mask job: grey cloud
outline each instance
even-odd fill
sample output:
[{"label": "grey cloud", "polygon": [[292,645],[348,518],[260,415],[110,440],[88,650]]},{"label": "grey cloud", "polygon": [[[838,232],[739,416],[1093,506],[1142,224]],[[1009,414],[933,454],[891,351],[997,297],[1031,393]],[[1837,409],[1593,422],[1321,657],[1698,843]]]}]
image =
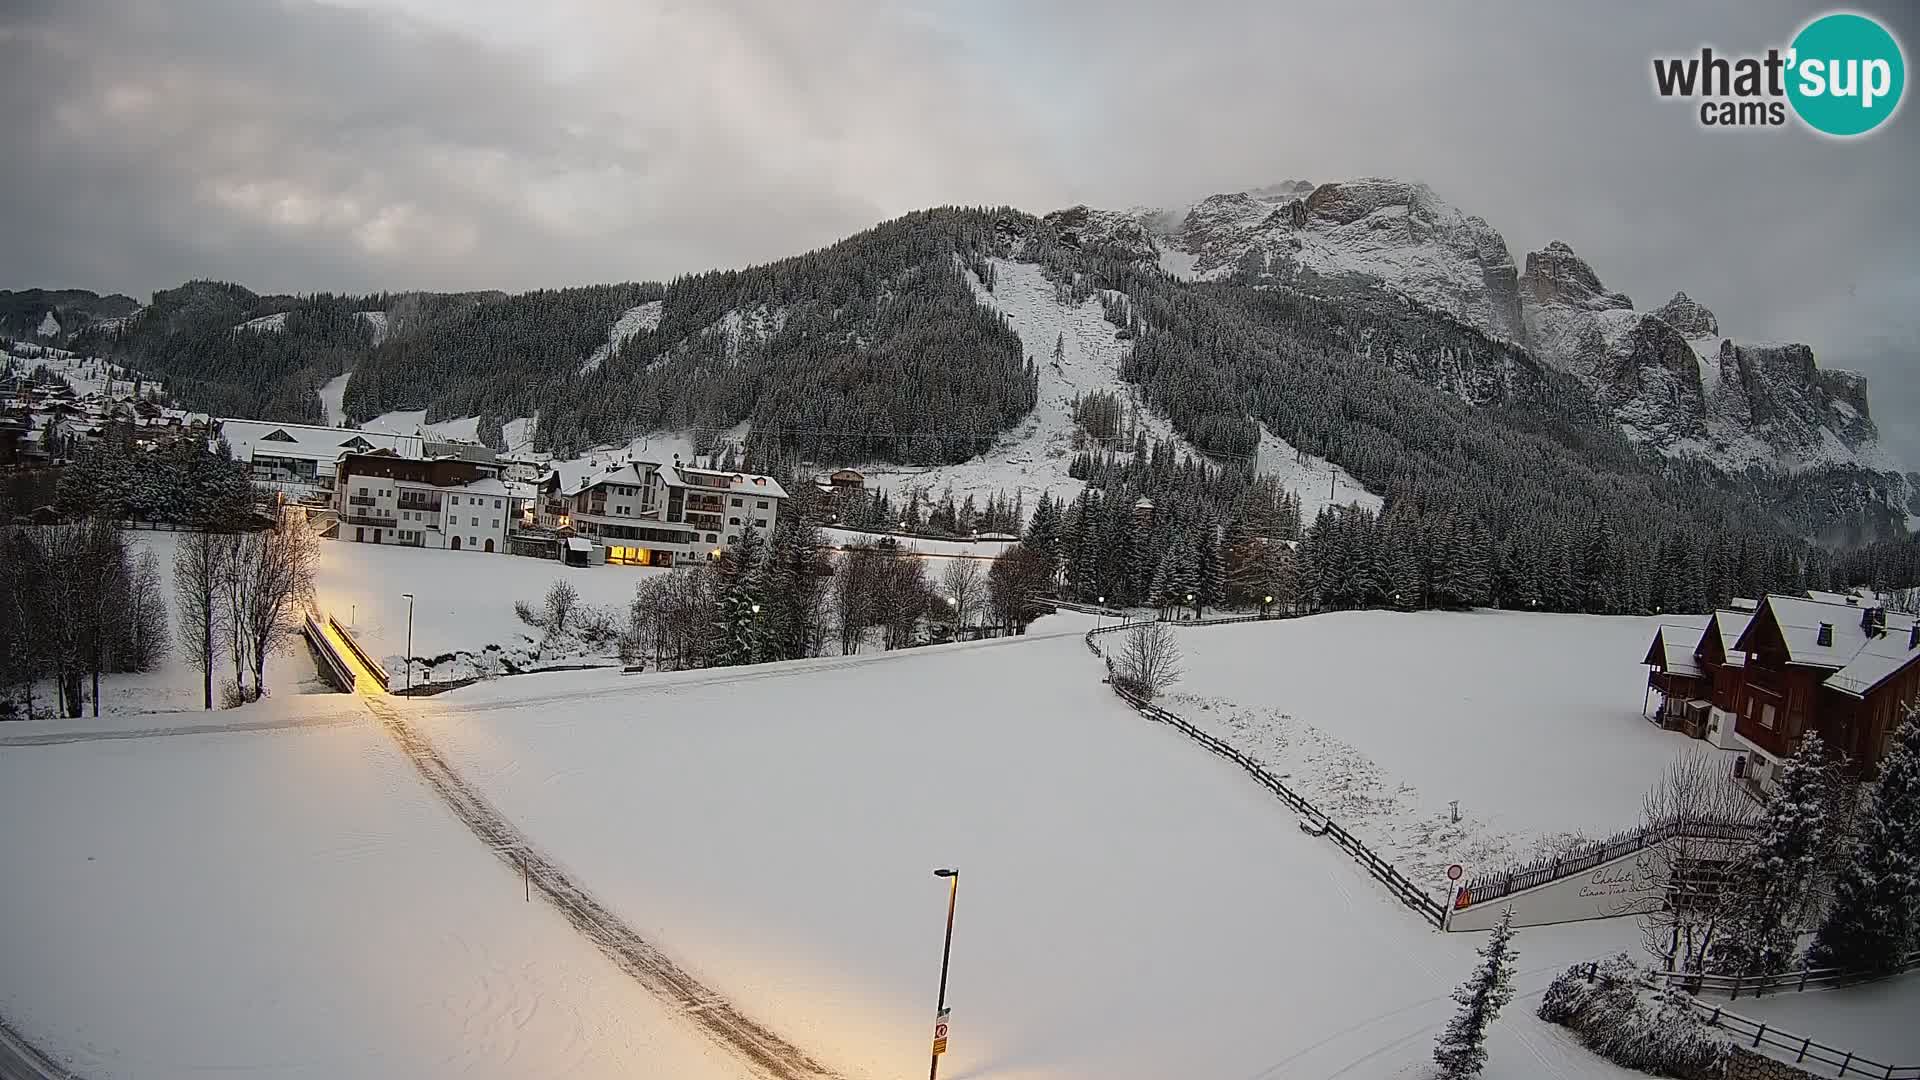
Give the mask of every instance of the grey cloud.
[{"label": "grey cloud", "polygon": [[[6,282],[146,291],[202,274],[270,289],[523,287],[647,277],[777,257],[833,240],[887,216],[934,203],[1160,205],[1290,177],[1323,180],[1369,174],[1415,177],[1504,231],[1518,258],[1558,237],[1573,244],[1609,284],[1651,307],[1681,288],[1714,309],[1732,334],[1809,341],[1827,366],[1865,370],[1888,443],[1919,464],[1920,220],[1909,195],[1920,133],[1911,102],[1889,129],[1856,144],[1830,143],[1800,131],[1706,132],[1682,104],[1655,99],[1647,72],[1652,55],[1775,45],[1821,8],[1775,0],[1709,6],[1364,1],[1337,5],[983,0],[903,4],[561,0],[535,8],[498,0],[35,2],[0,13],[0,82],[13,109],[5,183]],[[1885,1],[1866,5],[1917,48],[1920,10]]]}]

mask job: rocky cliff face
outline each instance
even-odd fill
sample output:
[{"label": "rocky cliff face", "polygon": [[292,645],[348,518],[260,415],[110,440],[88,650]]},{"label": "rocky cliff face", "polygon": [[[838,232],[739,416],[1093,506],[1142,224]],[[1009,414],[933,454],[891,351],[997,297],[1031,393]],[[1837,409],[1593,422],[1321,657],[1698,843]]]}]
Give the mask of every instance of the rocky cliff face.
[{"label": "rocky cliff face", "polygon": [[1888,469],[1868,408],[1865,380],[1854,373],[1821,371],[1806,345],[1747,343],[1725,334],[1710,309],[1681,292],[1654,311],[1639,311],[1627,295],[1610,290],[1568,243],[1557,240],[1526,256],[1522,272],[1497,229],[1441,199],[1422,183],[1366,177],[1338,183],[1291,181],[1245,192],[1213,195],[1183,210],[1071,211],[1078,234],[1183,276],[1207,279],[1251,274],[1283,278],[1302,270],[1324,277],[1373,280],[1491,335],[1523,344],[1542,362],[1579,378],[1631,436],[1673,456],[1699,456],[1731,472],[1756,466],[1790,470],[1834,466]]}]

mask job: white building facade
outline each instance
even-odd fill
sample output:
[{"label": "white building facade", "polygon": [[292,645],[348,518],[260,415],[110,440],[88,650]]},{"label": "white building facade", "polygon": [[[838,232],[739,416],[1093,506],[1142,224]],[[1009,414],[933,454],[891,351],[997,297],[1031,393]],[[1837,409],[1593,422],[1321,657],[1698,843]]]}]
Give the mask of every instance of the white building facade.
[{"label": "white building facade", "polygon": [[377,454],[344,455],[338,464],[332,503],[338,521],[337,540],[488,553],[505,551],[507,534],[517,527],[522,500],[484,466],[455,459],[416,460]]},{"label": "white building facade", "polygon": [[593,559],[621,565],[663,566],[713,558],[749,529],[768,534],[775,526],[787,493],[777,480],[764,475],[722,471],[688,465],[630,461],[597,474],[568,476],[556,470],[542,481],[535,517],[540,525],[553,530],[570,530],[576,538],[587,538],[598,548]]}]

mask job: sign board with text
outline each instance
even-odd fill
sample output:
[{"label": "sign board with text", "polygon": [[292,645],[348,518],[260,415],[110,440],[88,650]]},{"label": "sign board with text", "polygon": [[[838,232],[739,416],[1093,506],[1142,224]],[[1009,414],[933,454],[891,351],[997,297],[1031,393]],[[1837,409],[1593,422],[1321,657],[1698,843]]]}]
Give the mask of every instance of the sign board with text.
[{"label": "sign board with text", "polygon": [[937,1056],[947,1052],[949,1025],[950,1009],[941,1009],[937,1015],[934,1030],[932,1053]]}]

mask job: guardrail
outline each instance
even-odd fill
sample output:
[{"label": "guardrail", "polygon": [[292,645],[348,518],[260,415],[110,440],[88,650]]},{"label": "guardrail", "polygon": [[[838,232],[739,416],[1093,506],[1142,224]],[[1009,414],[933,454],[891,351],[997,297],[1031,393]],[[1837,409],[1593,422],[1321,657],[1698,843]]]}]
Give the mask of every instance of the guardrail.
[{"label": "guardrail", "polygon": [[1752,997],[1763,996],[1770,992],[1797,992],[1830,988],[1873,981],[1920,968],[1920,949],[1909,953],[1890,970],[1870,973],[1840,968],[1803,968],[1762,976],[1730,976],[1678,971],[1659,971],[1648,974],[1663,985],[1695,994],[1706,993],[1724,994],[1731,1000],[1737,1000],[1743,992]]},{"label": "guardrail", "polygon": [[315,651],[326,664],[334,685],[343,692],[352,693],[356,682],[355,674],[336,653],[331,643],[327,638],[320,622],[310,610],[304,619],[304,632]]},{"label": "guardrail", "polygon": [[327,617],[327,623],[378,683],[383,693],[390,690],[390,677],[384,667],[365,651],[348,629],[339,624],[330,613]]},{"label": "guardrail", "polygon": [[[1110,680],[1114,692],[1145,717],[1172,726],[1214,754],[1233,762],[1312,824],[1311,833],[1327,836],[1359,863],[1397,899],[1434,926],[1442,926],[1446,911],[1445,905],[1421,889],[1363,843],[1262,766],[1233,747]],[[1083,639],[1096,656],[1102,652],[1094,642],[1096,636],[1132,629],[1156,620],[1138,620],[1090,630]],[[1254,621],[1261,616],[1231,618],[1223,621]]]}]

